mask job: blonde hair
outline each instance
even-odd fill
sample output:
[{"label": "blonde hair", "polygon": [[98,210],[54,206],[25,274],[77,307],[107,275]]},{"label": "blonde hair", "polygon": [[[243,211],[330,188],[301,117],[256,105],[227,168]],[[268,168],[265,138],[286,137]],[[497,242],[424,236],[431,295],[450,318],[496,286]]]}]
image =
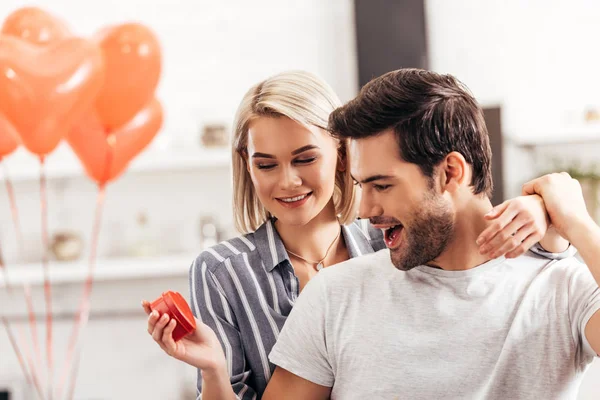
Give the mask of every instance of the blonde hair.
[{"label": "blonde hair", "polygon": [[[236,113],[233,127],[232,148],[233,198],[234,223],[237,230],[243,233],[253,232],[269,218],[270,214],[260,202],[246,166],[248,133],[250,123],[258,117],[287,117],[304,126],[314,126],[326,130],[330,113],[342,104],[328,84],[313,74],[302,71],[288,71],[273,76],[252,87],[244,96]],[[336,171],[333,199],[336,212],[341,224],[348,224],[356,218],[356,198],[347,155],[347,140],[343,139],[339,141],[338,152],[339,159],[345,163],[344,171]]]}]

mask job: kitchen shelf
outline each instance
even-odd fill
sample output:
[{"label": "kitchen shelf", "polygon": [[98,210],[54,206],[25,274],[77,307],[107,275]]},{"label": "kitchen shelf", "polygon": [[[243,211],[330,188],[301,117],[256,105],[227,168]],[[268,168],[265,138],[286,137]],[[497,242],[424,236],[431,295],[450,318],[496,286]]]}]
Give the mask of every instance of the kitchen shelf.
[{"label": "kitchen shelf", "polygon": [[[106,281],[141,279],[175,276],[187,277],[191,264],[198,254],[186,253],[182,254],[168,255],[156,257],[149,257],[97,259],[93,278],[95,282]],[[85,281],[88,275],[88,261],[83,259],[75,262],[65,262],[53,261],[49,262],[50,281],[52,285],[58,284],[81,283]],[[16,288],[21,287],[24,283],[28,283],[32,286],[38,286],[43,284],[43,272],[41,263],[33,263],[31,264],[16,264],[6,266],[8,273],[8,278],[11,285]],[[0,271],[0,289],[6,288],[4,272]]]},{"label": "kitchen shelf", "polygon": [[530,149],[540,147],[571,145],[593,144],[595,143],[600,144],[600,123],[587,123],[589,124],[558,128],[545,128],[547,129],[538,128],[527,131],[527,135],[509,135],[507,138],[509,142],[517,146]]},{"label": "kitchen shelf", "polygon": [[[227,168],[230,164],[230,152],[228,148],[208,149],[197,147],[164,150],[160,149],[150,148],[143,152],[131,162],[126,173],[173,171],[177,171],[208,168]],[[63,143],[52,153],[46,159],[46,172],[48,179],[83,177],[86,176],[82,165],[68,145]],[[0,168],[3,179],[6,170],[8,172],[8,176],[13,182],[39,180],[40,167],[38,158],[21,147],[2,162],[6,164],[7,170]]]}]

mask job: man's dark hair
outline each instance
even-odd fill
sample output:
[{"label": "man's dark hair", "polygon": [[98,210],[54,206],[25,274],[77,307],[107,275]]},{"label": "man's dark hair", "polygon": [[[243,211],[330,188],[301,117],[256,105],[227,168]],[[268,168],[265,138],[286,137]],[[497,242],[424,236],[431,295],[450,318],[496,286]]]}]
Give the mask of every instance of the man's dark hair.
[{"label": "man's dark hair", "polygon": [[486,193],[490,198],[493,186],[491,168],[491,149],[482,110],[466,86],[452,76],[419,69],[399,69],[385,74],[372,80],[364,86],[357,97],[331,114],[329,120],[329,130],[338,137],[357,139],[375,136],[390,128],[394,130],[401,157],[404,161],[418,165],[425,176],[432,178],[434,168],[451,152],[455,151],[461,153],[472,167],[473,173],[471,185],[475,194]]}]

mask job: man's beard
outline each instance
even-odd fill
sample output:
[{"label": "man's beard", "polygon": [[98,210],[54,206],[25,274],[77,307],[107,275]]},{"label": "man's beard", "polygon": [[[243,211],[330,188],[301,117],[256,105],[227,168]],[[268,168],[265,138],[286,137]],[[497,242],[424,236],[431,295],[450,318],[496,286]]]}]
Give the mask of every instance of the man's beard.
[{"label": "man's beard", "polygon": [[445,250],[453,235],[455,225],[452,212],[448,204],[444,202],[442,197],[434,192],[426,194],[421,206],[413,212],[414,217],[409,224],[404,226],[401,234],[404,235],[403,241],[398,248],[390,250],[392,263],[399,270],[408,271],[418,266],[423,265],[435,259]]}]

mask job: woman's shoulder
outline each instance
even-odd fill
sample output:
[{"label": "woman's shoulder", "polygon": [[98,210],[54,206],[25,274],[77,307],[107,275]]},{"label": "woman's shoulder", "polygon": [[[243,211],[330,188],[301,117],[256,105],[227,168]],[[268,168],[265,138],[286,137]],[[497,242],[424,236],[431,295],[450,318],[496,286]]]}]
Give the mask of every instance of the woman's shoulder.
[{"label": "woman's shoulder", "polygon": [[351,223],[347,226],[351,229],[351,231],[359,233],[365,236],[366,239],[370,241],[383,241],[383,232],[379,229],[374,228],[370,223],[369,219],[356,219]]},{"label": "woman's shoulder", "polygon": [[256,246],[253,233],[242,235],[223,241],[215,245],[205,248],[196,258],[194,262],[195,265],[201,265],[205,264],[208,269],[212,271],[229,260],[251,253],[256,250]]}]

